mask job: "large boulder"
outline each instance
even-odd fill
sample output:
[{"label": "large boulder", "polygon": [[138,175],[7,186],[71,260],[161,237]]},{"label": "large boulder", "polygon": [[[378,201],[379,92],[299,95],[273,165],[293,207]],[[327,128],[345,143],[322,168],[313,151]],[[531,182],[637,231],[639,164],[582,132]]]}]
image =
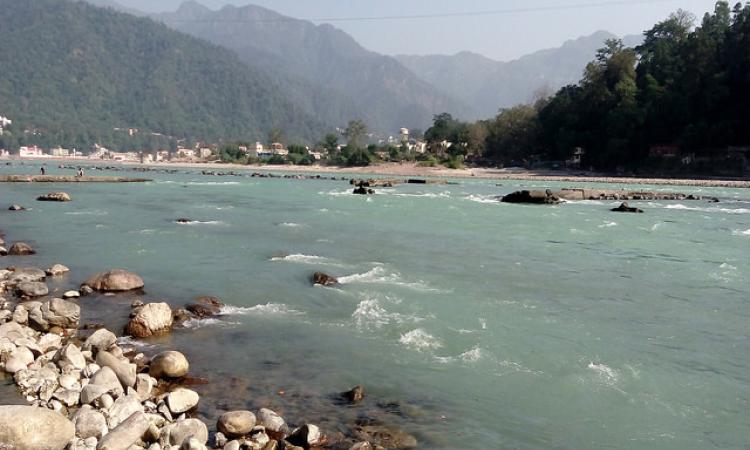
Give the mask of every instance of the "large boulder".
[{"label": "large boulder", "polygon": [[75,430],[76,436],[82,439],[86,439],[92,437],[99,439],[104,435],[108,433],[108,429],[106,420],[103,414],[92,407],[88,405],[83,405],[76,413],[72,419],[75,426]]},{"label": "large boulder", "polygon": [[150,422],[145,413],[139,411],[134,413],[101,439],[98,444],[97,450],[127,450],[138,441],[142,438],[149,428]]},{"label": "large boulder", "polygon": [[72,200],[69,194],[62,192],[53,192],[55,193],[50,193],[42,195],[37,197],[37,201],[61,202],[68,202]]},{"label": "large boulder", "polygon": [[15,292],[16,295],[23,298],[33,298],[45,296],[49,294],[49,290],[47,285],[43,282],[24,282],[16,285]]},{"label": "large boulder", "polygon": [[124,392],[123,387],[114,371],[108,367],[101,367],[91,378],[89,383],[86,387],[94,385],[100,386],[106,388],[106,392],[112,392],[118,395]]},{"label": "large boulder", "polygon": [[180,445],[187,439],[192,437],[204,444],[208,441],[208,430],[205,424],[201,421],[197,419],[184,419],[168,425],[162,429],[162,433],[161,440],[163,440],[165,444],[174,445]]},{"label": "large boulder", "polygon": [[135,387],[137,370],[136,369],[136,365],[119,359],[107,351],[102,350],[97,352],[96,363],[101,367],[109,367],[116,375],[121,384],[125,387]]},{"label": "large boulder", "polygon": [[84,284],[95,290],[103,292],[123,292],[143,288],[144,284],[143,280],[135,273],[120,269],[114,269],[96,275],[87,280]]},{"label": "large boulder", "polygon": [[539,204],[557,204],[561,202],[560,198],[550,190],[543,191],[539,190],[534,190],[532,191],[526,190],[518,191],[502,197],[501,201],[505,203],[516,203]]},{"label": "large boulder", "polygon": [[137,309],[125,328],[125,333],[136,338],[145,338],[165,334],[170,332],[172,328],[173,320],[172,310],[167,303],[149,303]]},{"label": "large boulder", "polygon": [[83,350],[98,352],[102,350],[107,350],[113,346],[117,341],[116,335],[107,329],[102,328],[102,329],[97,330],[87,338],[82,347]]},{"label": "large boulder", "polygon": [[66,446],[75,436],[75,428],[72,422],[63,416],[49,409],[27,406],[14,406],[6,405],[0,407],[0,447],[15,450],[63,450]]},{"label": "large boulder", "polygon": [[338,280],[334,277],[322,272],[314,273],[312,278],[313,284],[325,286],[332,286],[338,284]]},{"label": "large boulder", "polygon": [[22,256],[33,255],[37,252],[29,245],[25,243],[21,242],[17,242],[12,244],[8,251],[8,255],[13,256]]},{"label": "large boulder", "polygon": [[155,378],[181,378],[188,374],[189,364],[187,359],[182,353],[175,351],[167,351],[158,354],[152,358],[150,365],[149,372],[150,375]]},{"label": "large boulder", "polygon": [[610,210],[613,212],[637,213],[644,213],[644,211],[636,207],[630,207],[627,202],[623,202],[621,205]]},{"label": "large boulder", "polygon": [[217,430],[230,438],[243,436],[249,433],[256,424],[256,416],[250,411],[241,410],[239,411],[232,411],[222,414],[217,421]]},{"label": "large boulder", "polygon": [[258,424],[264,427],[268,433],[272,434],[275,438],[280,439],[285,435],[288,429],[284,419],[274,411],[266,408],[261,408],[258,413]]},{"label": "large boulder", "polygon": [[80,306],[75,303],[58,298],[52,298],[49,302],[45,302],[41,307],[42,315],[45,321],[51,326],[58,326],[65,329],[77,328],[80,320]]},{"label": "large boulder", "polygon": [[26,282],[34,282],[41,281],[45,280],[46,276],[45,272],[41,269],[30,267],[23,268],[18,268],[11,273],[7,277],[7,283],[10,285],[15,285],[19,283]]},{"label": "large boulder", "polygon": [[168,394],[166,398],[166,402],[169,409],[172,414],[177,415],[184,413],[194,408],[199,403],[199,396],[196,392],[189,389],[179,388]]}]

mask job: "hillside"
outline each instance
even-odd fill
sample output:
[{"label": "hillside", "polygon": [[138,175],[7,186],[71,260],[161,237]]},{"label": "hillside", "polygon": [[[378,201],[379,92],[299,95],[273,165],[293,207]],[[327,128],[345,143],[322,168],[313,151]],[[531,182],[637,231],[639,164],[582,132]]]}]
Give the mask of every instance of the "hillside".
[{"label": "hillside", "polygon": [[[218,11],[213,11],[191,1],[183,4],[176,12],[151,16],[176,29],[235,51],[244,62],[255,66],[269,68],[279,76],[299,80],[293,93],[301,99],[314,96],[312,107],[324,114],[333,106],[343,109],[347,116],[341,119],[362,118],[371,129],[392,132],[402,126],[424,128],[431,122],[433,114],[448,111],[465,112],[468,107],[444,94],[416,76],[394,59],[366,50],[347,34],[327,24],[317,26],[312,23],[287,17],[267,9],[251,5],[244,7],[227,6]],[[327,101],[320,106],[317,101]]]},{"label": "hillside", "polygon": [[263,139],[274,126],[284,129],[288,137],[311,141],[318,138],[328,129],[323,122],[290,101],[283,91],[271,78],[255,68],[242,64],[232,52],[174,31],[151,20],[96,7],[84,3],[59,0],[0,0],[0,65],[3,69],[0,78],[0,113],[29,129],[36,129],[36,136],[27,132],[25,138],[31,142],[42,141],[80,147],[94,143],[126,145],[115,127],[139,128],[141,136],[153,132],[183,138],[215,140],[221,138]]},{"label": "hillside", "polygon": [[[566,42],[559,48],[539,51],[511,62],[498,62],[470,52],[464,52],[449,56],[442,55],[414,56],[401,55],[395,58],[420,77],[450,95],[470,103],[474,106],[478,113],[475,118],[489,117],[496,114],[499,108],[504,108],[532,101],[536,93],[541,90],[551,94],[563,86],[578,82],[582,76],[584,68],[607,39],[614,38],[613,34],[602,31],[588,36]],[[638,42],[638,37],[626,37],[626,44],[632,45]]]}]

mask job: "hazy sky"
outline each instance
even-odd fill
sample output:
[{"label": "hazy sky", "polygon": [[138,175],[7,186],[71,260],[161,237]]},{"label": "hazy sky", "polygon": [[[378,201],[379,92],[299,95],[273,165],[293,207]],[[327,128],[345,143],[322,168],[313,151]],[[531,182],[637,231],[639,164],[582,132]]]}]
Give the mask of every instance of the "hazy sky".
[{"label": "hazy sky", "polygon": [[[290,16],[304,19],[399,16],[492,11],[505,11],[505,13],[476,16],[458,16],[400,20],[358,20],[333,22],[335,26],[349,33],[366,48],[385,54],[450,54],[465,50],[473,51],[500,60],[507,60],[541,49],[559,46],[566,40],[604,30],[620,35],[639,34],[679,8],[693,12],[699,19],[707,11],[713,10],[714,0],[527,0],[523,1],[499,0],[244,0],[197,0],[215,10],[227,4],[244,5],[251,3],[266,7]],[[182,0],[117,0],[122,4],[145,11],[164,11],[177,9]]]}]

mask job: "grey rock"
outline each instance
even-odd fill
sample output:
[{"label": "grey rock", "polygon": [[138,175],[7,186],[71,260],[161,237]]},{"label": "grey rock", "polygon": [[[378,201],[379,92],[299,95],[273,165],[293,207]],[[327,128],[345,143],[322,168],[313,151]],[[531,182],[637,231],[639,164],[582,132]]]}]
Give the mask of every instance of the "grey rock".
[{"label": "grey rock", "polygon": [[135,386],[136,378],[136,365],[128,363],[119,359],[108,352],[102,350],[97,353],[96,362],[100,367],[108,367],[113,370],[123,387],[131,387]]},{"label": "grey rock", "polygon": [[110,331],[104,328],[97,330],[87,338],[82,347],[83,350],[94,351],[107,350],[115,344],[117,340],[116,335]]},{"label": "grey rock", "polygon": [[276,433],[283,433],[287,432],[287,426],[284,419],[279,415],[275,412],[269,409],[265,408],[261,408],[258,414],[258,423],[266,428],[266,430]]},{"label": "grey rock", "polygon": [[125,333],[136,338],[144,338],[161,335],[170,332],[172,328],[173,320],[172,310],[167,303],[149,303],[138,309],[125,327]]},{"label": "grey rock", "polygon": [[228,437],[238,437],[248,434],[256,424],[256,417],[252,412],[244,410],[237,411],[232,411],[222,414],[217,421],[217,429]]},{"label": "grey rock", "polygon": [[180,445],[187,439],[192,437],[204,444],[208,441],[208,431],[206,425],[198,419],[184,419],[163,427],[161,439],[165,439],[165,442],[170,445]]},{"label": "grey rock", "polygon": [[63,450],[69,442],[73,440],[75,435],[75,429],[72,422],[58,413],[42,408],[27,406],[18,406],[2,405],[0,409],[0,442],[4,448],[16,450]]},{"label": "grey rock", "polygon": [[108,392],[112,392],[118,395],[122,394],[124,391],[123,387],[114,371],[108,367],[101,367],[101,369],[92,376],[90,380],[90,384],[106,387]]},{"label": "grey rock", "polygon": [[120,269],[114,269],[95,275],[85,282],[85,285],[95,290],[105,292],[120,292],[144,288],[143,280],[135,273]]},{"label": "grey rock", "polygon": [[25,243],[21,242],[13,243],[8,250],[8,255],[13,256],[24,256],[33,255],[37,252],[29,245]]},{"label": "grey rock", "polygon": [[97,400],[102,396],[110,390],[105,386],[102,386],[89,383],[89,384],[83,387],[81,391],[81,404],[90,404]]},{"label": "grey rock", "polygon": [[85,358],[77,346],[73,344],[67,344],[57,352],[54,359],[61,368],[68,366],[78,370],[83,370],[86,366],[86,362]]},{"label": "grey rock", "polygon": [[117,398],[109,409],[108,425],[111,429],[116,427],[134,413],[139,411],[143,412],[143,407],[141,404],[139,399],[134,395],[124,395]]},{"label": "grey rock", "polygon": [[150,423],[146,415],[142,412],[135,412],[129,417],[112,430],[100,440],[96,450],[127,450],[138,441],[139,441],[149,428]]},{"label": "grey rock", "polygon": [[60,276],[70,271],[71,270],[67,267],[61,264],[56,264],[46,270],[46,274],[50,276]]},{"label": "grey rock", "polygon": [[20,297],[33,298],[45,296],[49,294],[49,290],[45,282],[23,282],[16,285],[15,291],[16,295]]},{"label": "grey rock", "polygon": [[79,438],[84,439],[94,437],[98,439],[107,434],[108,428],[104,415],[100,412],[88,405],[84,405],[77,411],[72,420],[75,426],[76,434]]},{"label": "grey rock", "polygon": [[47,277],[44,271],[40,269],[31,267],[27,267],[25,268],[18,268],[9,275],[7,280],[9,285],[15,285],[22,282],[35,282],[42,281]]},{"label": "grey rock", "polygon": [[166,402],[172,414],[180,414],[189,411],[197,405],[199,401],[199,396],[196,392],[189,389],[179,388],[168,394],[166,398]]},{"label": "grey rock", "polygon": [[190,367],[187,359],[182,353],[174,351],[168,351],[157,354],[151,361],[149,373],[152,377],[158,378],[178,378],[186,376]]}]

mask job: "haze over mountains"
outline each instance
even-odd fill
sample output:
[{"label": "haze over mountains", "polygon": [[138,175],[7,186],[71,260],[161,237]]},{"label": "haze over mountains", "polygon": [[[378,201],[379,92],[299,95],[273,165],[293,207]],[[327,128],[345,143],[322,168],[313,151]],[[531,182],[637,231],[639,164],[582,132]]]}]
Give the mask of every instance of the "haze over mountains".
[{"label": "haze over mountains", "polygon": [[585,66],[611,34],[603,32],[565,43],[561,48],[541,51],[512,62],[498,62],[467,51],[453,56],[386,56],[365,49],[346,33],[330,25],[294,19],[257,6],[233,7],[211,10],[194,1],[186,1],[177,11],[136,18],[146,14],[122,6],[114,0],[86,0],[91,4],[108,9],[87,7],[76,0],[0,0],[0,38],[5,43],[0,49],[0,65],[6,69],[0,84],[0,113],[55,134],[88,134],[90,139],[99,138],[113,127],[133,127],[174,136],[197,139],[238,138],[263,140],[271,128],[282,128],[289,138],[312,143],[328,130],[345,126],[350,119],[361,119],[374,131],[392,135],[401,127],[426,129],[436,113],[449,112],[465,121],[494,116],[498,109],[533,100],[535,92],[544,88],[548,94],[580,79]]}]

